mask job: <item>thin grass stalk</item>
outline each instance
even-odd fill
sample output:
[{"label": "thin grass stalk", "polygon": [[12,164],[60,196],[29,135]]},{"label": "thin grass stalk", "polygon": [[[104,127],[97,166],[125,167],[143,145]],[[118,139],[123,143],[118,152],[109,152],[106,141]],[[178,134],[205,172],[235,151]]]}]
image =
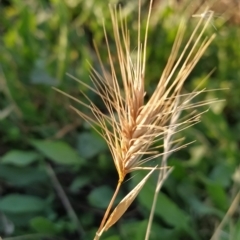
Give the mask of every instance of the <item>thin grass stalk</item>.
[{"label": "thin grass stalk", "polygon": [[97,238],[95,236],[95,240],[99,239],[98,238],[99,233],[102,229],[104,227],[104,223],[105,224],[110,212],[110,210],[111,210],[115,200],[120,189],[122,182],[119,181],[116,188],[111,200],[106,210],[101,223],[99,228],[96,234]]},{"label": "thin grass stalk", "polygon": [[221,222],[218,226],[210,240],[216,240],[220,239],[220,232],[221,230],[224,226],[231,216],[232,218],[232,216],[239,206],[240,202],[240,190],[236,195],[233,201],[224,217]]},{"label": "thin grass stalk", "polygon": [[[169,151],[171,148],[172,143],[171,141],[173,134],[176,133],[176,125],[175,125],[179,119],[179,117],[181,113],[181,111],[176,111],[171,120],[171,124],[169,124],[173,126],[173,129],[170,129],[167,133],[164,139],[164,153],[162,159],[161,165],[163,168],[163,170],[158,174],[158,178],[155,190],[149,218],[146,232],[145,236],[145,240],[148,240],[150,236],[153,219],[156,206],[159,192],[164,182],[167,178],[169,176],[169,172],[167,172],[164,168],[164,166],[167,166],[167,160],[169,156],[172,153]],[[176,100],[176,108],[178,108],[179,103],[179,99],[177,102]]]},{"label": "thin grass stalk", "polygon": [[[169,174],[167,173],[165,168],[163,167],[168,165],[167,164],[167,160],[171,152],[170,150],[172,145],[172,141],[171,140],[173,136],[177,131],[176,130],[177,125],[176,124],[179,120],[179,119],[182,109],[187,109],[189,108],[185,106],[186,107],[181,106],[181,110],[177,111],[173,111],[174,113],[172,116],[170,125],[174,126],[172,130],[171,127],[165,136],[164,141],[164,153],[162,159],[161,165],[164,169],[158,174],[158,178],[154,194],[153,201],[151,208],[151,211],[149,217],[147,228],[145,236],[145,240],[149,240],[150,236],[153,219],[156,206],[159,193],[160,190],[164,182]],[[202,36],[212,17],[212,13],[208,20],[204,25],[204,26],[199,35],[182,67],[182,68],[189,59],[197,44]],[[180,61],[184,53],[184,52],[188,47],[193,38],[194,35],[196,34],[199,27],[202,22],[202,20],[200,20],[197,26],[193,32],[179,59],[175,66],[176,67]],[[212,37],[207,41],[205,41],[205,47],[204,45],[204,41],[200,48],[202,48],[203,52],[204,52],[215,36],[213,34]],[[179,97],[178,99],[175,103],[175,109],[178,109],[180,105],[179,102]],[[199,59],[196,54],[194,58],[195,63],[197,63]],[[193,98],[189,97],[187,101],[183,102],[182,105],[187,105],[185,104]],[[199,104],[194,104],[193,107],[197,107],[197,105],[202,103],[197,103]],[[194,94],[198,95],[199,93],[194,92]]]},{"label": "thin grass stalk", "polygon": [[49,176],[57,193],[65,208],[70,219],[75,226],[77,230],[80,239],[81,238],[85,236],[85,232],[70,202],[68,198],[55,173],[50,164],[46,164],[46,169]]}]

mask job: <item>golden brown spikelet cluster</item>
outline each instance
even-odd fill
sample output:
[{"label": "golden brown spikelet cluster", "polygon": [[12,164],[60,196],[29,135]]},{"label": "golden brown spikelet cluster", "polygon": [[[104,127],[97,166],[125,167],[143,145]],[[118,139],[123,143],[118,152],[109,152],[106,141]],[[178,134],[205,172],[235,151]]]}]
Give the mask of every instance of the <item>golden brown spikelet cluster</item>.
[{"label": "golden brown spikelet cluster", "polygon": [[[201,92],[195,92],[189,94],[181,95],[182,88],[185,81],[214,37],[204,38],[203,34],[210,21],[211,16],[207,20],[200,19],[192,34],[180,54],[179,52],[186,28],[186,24],[184,21],[180,23],[179,29],[166,66],[162,73],[158,84],[154,92],[147,102],[144,98],[145,96],[145,85],[144,87],[146,59],[147,37],[152,5],[152,0],[150,3],[144,40],[141,41],[140,36],[141,20],[140,7],[141,5],[139,0],[138,29],[137,37],[138,39],[138,44],[136,48],[136,59],[132,58],[129,32],[126,22],[121,15],[121,9],[110,8],[114,37],[117,53],[117,65],[111,54],[107,34],[104,28],[110,66],[110,73],[105,69],[97,50],[102,68],[102,75],[92,68],[91,78],[95,87],[93,88],[78,79],[78,82],[91,90],[101,97],[108,111],[106,115],[86,96],[89,101],[89,105],[76,99],[82,105],[90,109],[95,117],[94,119],[76,109],[75,110],[80,116],[86,120],[103,136],[107,143],[111,152],[119,177],[119,181],[115,192],[106,211],[98,231],[97,231],[95,239],[99,239],[103,231],[105,231],[117,221],[127,209],[131,203],[135,198],[148,178],[155,169],[166,172],[167,166],[166,160],[155,167],[147,167],[143,164],[161,155],[166,155],[172,150],[167,147],[163,146],[164,151],[160,152],[158,147],[153,147],[153,143],[178,131],[179,127],[184,128],[200,120],[198,114],[179,122],[179,116],[182,110],[194,108],[200,105],[206,104],[206,102],[201,102],[197,104],[191,104],[191,100]],[[131,172],[138,169],[142,169],[151,170],[149,174],[124,198],[110,214],[114,201],[121,185],[127,173]],[[171,145],[169,136],[168,141],[169,146]],[[120,74],[115,70],[120,69]],[[98,131],[100,126],[102,131]]]}]

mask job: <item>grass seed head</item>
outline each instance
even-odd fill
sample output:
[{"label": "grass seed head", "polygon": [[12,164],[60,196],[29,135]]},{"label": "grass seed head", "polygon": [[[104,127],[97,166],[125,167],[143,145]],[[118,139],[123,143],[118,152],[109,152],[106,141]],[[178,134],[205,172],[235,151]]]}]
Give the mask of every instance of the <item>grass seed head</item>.
[{"label": "grass seed head", "polygon": [[[162,139],[166,133],[174,128],[170,125],[170,120],[175,113],[185,109],[194,108],[194,104],[189,103],[192,98],[199,93],[185,95],[181,95],[182,86],[190,73],[214,37],[214,34],[209,38],[203,38],[203,33],[210,21],[210,18],[203,22],[201,19],[180,54],[179,52],[186,28],[186,22],[181,22],[173,47],[166,66],[161,76],[158,84],[154,92],[148,101],[145,101],[145,89],[144,82],[145,78],[146,56],[147,40],[149,21],[151,13],[151,2],[149,10],[145,36],[142,43],[140,37],[141,33],[140,12],[140,6],[139,8],[138,31],[137,35],[138,41],[136,49],[136,59],[132,58],[130,41],[130,37],[126,22],[122,16],[121,7],[118,11],[115,7],[110,9],[112,25],[117,54],[117,61],[112,55],[105,27],[104,30],[108,54],[110,68],[110,72],[105,68],[97,49],[97,53],[100,61],[102,75],[92,67],[91,79],[95,88],[93,88],[80,81],[79,82],[90,89],[101,97],[107,109],[108,113],[104,113],[85,95],[90,104],[80,103],[91,110],[95,118],[94,120],[85,114],[75,109],[79,114],[94,126],[99,126],[103,131],[97,130],[105,139],[110,149],[117,170],[119,175],[119,181],[122,182],[126,174],[139,168],[142,164],[155,158],[161,155],[157,149],[151,149],[152,143],[156,143],[156,139]],[[179,127],[183,124],[190,124],[200,120],[197,118],[189,118],[188,120],[174,124]]]},{"label": "grass seed head", "polygon": [[[211,20],[211,16],[206,19],[200,18],[198,23],[185,45],[181,49],[187,23],[184,21],[181,22],[167,63],[165,68],[161,74],[158,85],[148,101],[145,98],[145,86],[144,82],[145,78],[146,58],[148,31],[153,1],[151,0],[146,25],[144,39],[141,41],[141,5],[139,1],[137,40],[137,46],[135,47],[136,57],[132,57],[129,31],[126,22],[122,16],[121,7],[119,10],[115,7],[110,7],[111,18],[115,45],[117,54],[117,60],[111,51],[107,33],[105,27],[103,29],[107,47],[110,70],[106,69],[97,48],[96,49],[101,68],[101,74],[92,67],[91,78],[94,88],[80,80],[76,80],[81,84],[100,96],[106,107],[108,113],[104,113],[83,93],[89,104],[69,96],[78,102],[83,106],[91,110],[94,118],[74,108],[79,115],[91,124],[94,129],[106,140],[112,155],[115,166],[119,176],[119,181],[116,190],[103,218],[95,239],[98,239],[103,231],[112,225],[126,210],[130,203],[137,196],[138,192],[134,191],[130,194],[131,198],[126,198],[108,220],[109,214],[120,187],[127,173],[141,168],[149,170],[157,168],[143,166],[144,163],[163,155],[163,160],[162,167],[166,169],[167,164],[164,160],[173,150],[179,149],[179,147],[171,150],[173,134],[199,121],[201,113],[194,112],[185,119],[180,119],[180,115],[183,110],[190,109],[194,109],[199,106],[209,104],[209,102],[200,102],[196,104],[191,103],[191,100],[203,91],[197,91],[187,94],[182,94],[182,88],[187,78],[215,36],[204,37],[204,32]],[[155,146],[156,141],[163,138],[167,139],[162,146]],[[164,151],[159,151],[159,147],[163,147]],[[107,225],[104,227],[107,220]]]}]

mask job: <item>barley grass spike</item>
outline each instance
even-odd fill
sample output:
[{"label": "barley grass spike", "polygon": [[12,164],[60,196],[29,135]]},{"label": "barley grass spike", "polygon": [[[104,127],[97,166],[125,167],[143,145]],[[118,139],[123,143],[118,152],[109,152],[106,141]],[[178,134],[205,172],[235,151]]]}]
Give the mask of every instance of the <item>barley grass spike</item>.
[{"label": "barley grass spike", "polygon": [[[69,97],[75,100],[84,106],[90,109],[94,117],[85,114],[74,108],[73,109],[84,119],[89,122],[92,126],[106,141],[111,152],[112,156],[119,178],[115,192],[104,215],[101,223],[94,240],[99,239],[103,232],[113,225],[121,217],[138,194],[142,187],[153,171],[164,171],[165,176],[169,174],[171,170],[167,165],[166,161],[159,162],[156,166],[147,165],[148,162],[161,156],[165,156],[171,152],[181,148],[177,147],[172,149],[156,146],[156,142],[165,138],[171,131],[171,135],[199,121],[201,113],[194,112],[195,108],[202,105],[208,104],[208,102],[191,103],[191,100],[202,91],[197,91],[187,94],[182,94],[182,87],[187,78],[215,36],[214,34],[209,37],[205,37],[204,33],[211,20],[211,16],[207,19],[200,18],[195,28],[186,43],[182,44],[186,31],[186,23],[184,20],[180,22],[179,28],[168,60],[165,68],[161,73],[158,85],[148,101],[145,100],[145,77],[146,57],[148,30],[151,18],[153,1],[151,0],[149,6],[148,14],[145,29],[144,39],[141,39],[141,3],[139,0],[138,15],[137,46],[131,46],[130,41],[131,30],[127,29],[127,23],[123,16],[121,8],[110,6],[111,18],[114,36],[114,40],[117,53],[117,61],[110,52],[110,45],[105,27],[103,26],[108,54],[109,66],[110,71],[105,66],[96,47],[96,51],[102,68],[101,73],[92,68],[91,77],[94,87],[88,85],[82,81],[76,79],[78,82],[91,90],[96,94],[100,96],[104,103],[108,112],[104,114],[86,95],[89,105],[70,96]],[[145,178],[112,210],[113,204],[126,175],[136,170],[145,170],[149,171]],[[187,118],[181,119],[180,112],[191,109],[193,114]],[[132,57],[132,51],[136,52],[136,57]],[[159,48],[161,52],[161,46]]]}]

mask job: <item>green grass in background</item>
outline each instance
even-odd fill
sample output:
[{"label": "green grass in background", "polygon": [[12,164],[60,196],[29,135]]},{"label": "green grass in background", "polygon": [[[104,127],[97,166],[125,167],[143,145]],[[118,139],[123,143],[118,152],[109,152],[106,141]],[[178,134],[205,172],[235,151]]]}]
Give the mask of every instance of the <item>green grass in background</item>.
[{"label": "green grass in background", "polygon": [[[22,239],[27,239],[25,235],[30,235],[30,239],[91,239],[94,235],[117,181],[117,177],[110,154],[104,141],[81,119],[69,107],[70,103],[82,108],[53,90],[53,85],[83,101],[80,90],[87,94],[93,102],[100,102],[97,97],[65,74],[69,73],[90,85],[89,71],[91,63],[98,71],[100,67],[93,46],[93,38],[98,46],[103,60],[107,59],[102,26],[102,18],[104,17],[111,45],[112,35],[108,7],[105,1],[60,0],[22,1],[13,0],[0,3],[0,171],[0,236],[5,237],[24,235]],[[159,197],[151,236],[152,240],[187,239],[199,240],[210,238],[216,226],[224,216],[239,188],[239,179],[236,172],[240,162],[240,98],[240,34],[239,27],[228,23],[220,27],[216,19],[217,36],[187,81],[186,91],[192,91],[212,69],[216,69],[204,86],[208,89],[229,88],[228,90],[212,91],[201,95],[202,100],[211,98],[226,99],[212,105],[208,112],[204,114],[201,123],[181,133],[188,141],[197,140],[192,145],[172,155],[169,163],[176,167],[166,182]],[[169,55],[178,25],[180,13],[175,11],[173,7],[167,6],[154,16],[157,22],[150,27],[146,75],[147,91],[152,92],[155,87]],[[151,205],[155,182],[153,177],[146,185],[133,205],[117,225],[108,231],[102,238],[107,240],[130,239],[139,240],[143,239]],[[239,210],[228,223],[220,239],[240,239]],[[143,172],[137,172],[131,180],[124,183],[122,196],[130,190],[132,185],[142,177]],[[137,17],[136,12],[128,15],[129,26],[133,32],[136,27]],[[137,8],[133,0],[125,4],[126,15]],[[189,33],[196,23],[194,18],[189,23]],[[70,202],[74,210],[63,204],[64,199]],[[137,41],[132,34],[132,48]],[[206,32],[214,32],[214,28],[209,28]],[[62,195],[62,189],[67,195]]]}]

